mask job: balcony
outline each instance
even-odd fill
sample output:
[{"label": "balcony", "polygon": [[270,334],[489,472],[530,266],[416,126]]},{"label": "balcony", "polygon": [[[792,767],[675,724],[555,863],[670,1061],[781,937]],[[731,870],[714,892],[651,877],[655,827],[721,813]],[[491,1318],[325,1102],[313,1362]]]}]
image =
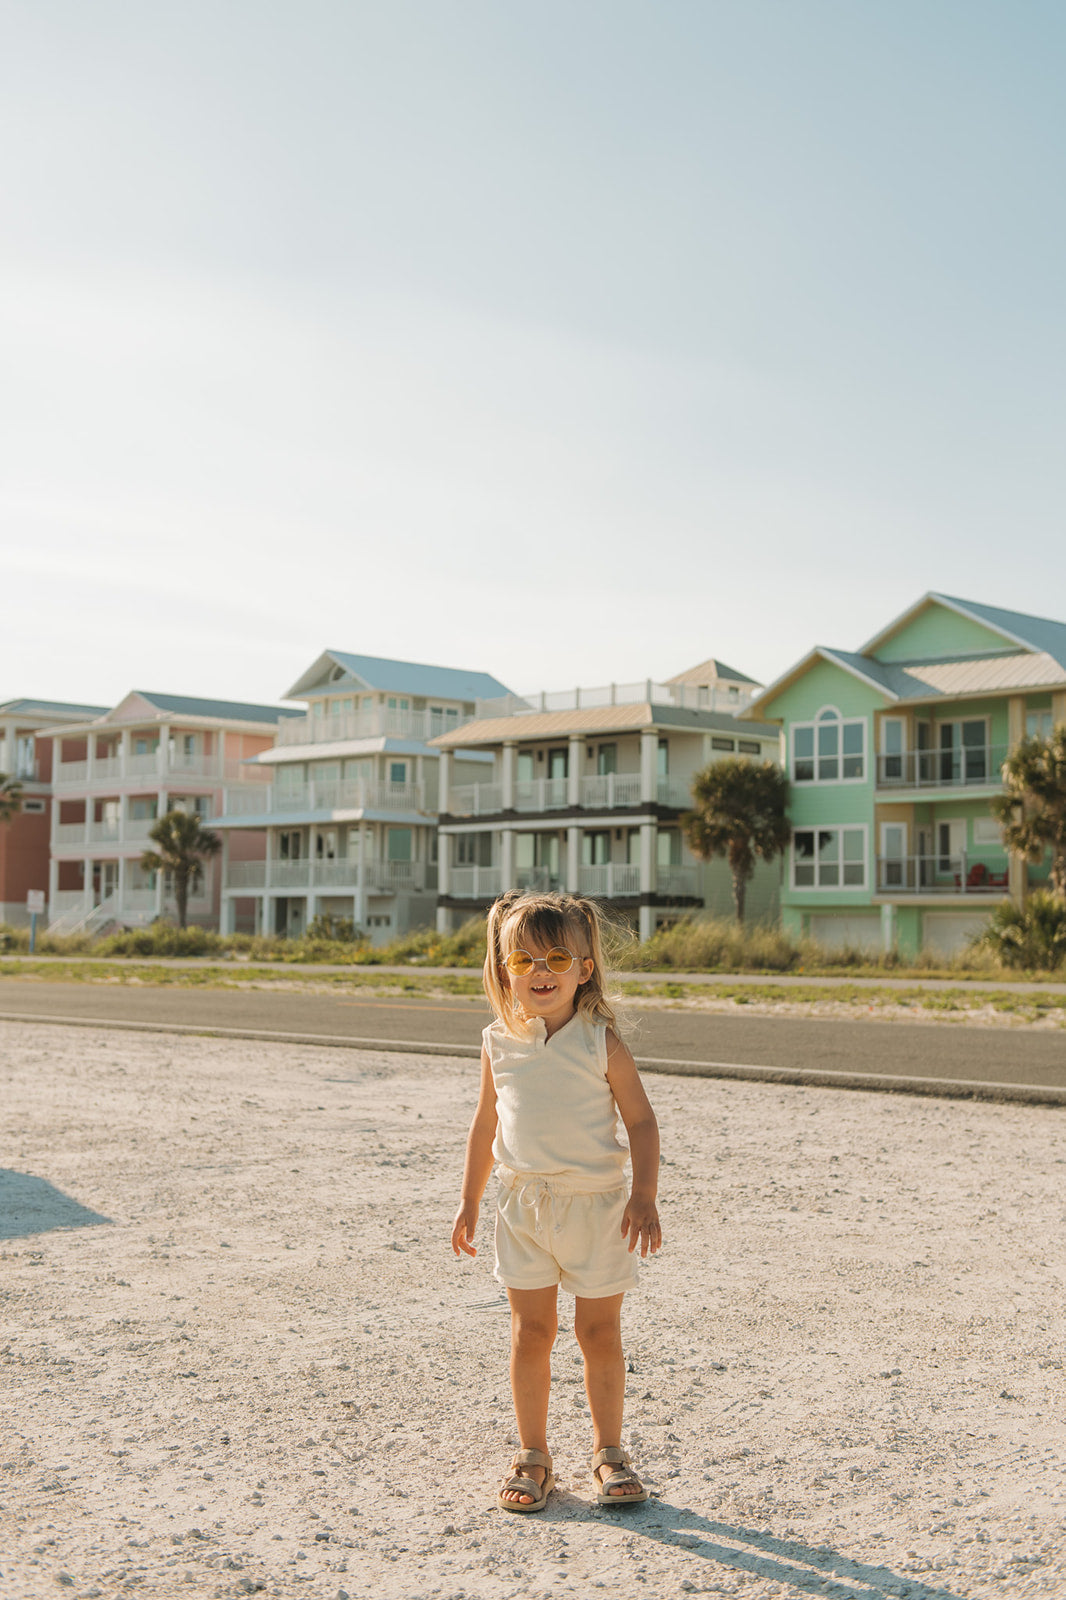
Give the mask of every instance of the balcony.
[{"label": "balcony", "polygon": [[89,824],[88,839],[85,822],[67,823],[57,823],[55,830],[55,847],[60,848],[83,848],[90,849],[101,846],[148,848],[151,844],[150,831],[155,825],[155,818],[138,818],[121,821],[94,821]]},{"label": "balcony", "polygon": [[1008,866],[1004,855],[981,858],[965,853],[955,856],[936,855],[876,858],[876,892],[881,895],[964,895],[985,898],[1003,898],[1008,889]]},{"label": "balcony", "polygon": [[[578,893],[608,899],[634,898],[641,893],[640,866],[624,863],[607,863],[600,865],[585,865],[578,868]],[[453,899],[486,900],[495,898],[504,888],[500,866],[464,866],[452,868],[449,875],[448,897]],[[684,902],[697,900],[699,892],[697,868],[684,866],[662,867],[657,872],[656,894],[661,902],[673,900]],[[514,887],[521,891],[553,893],[566,890],[565,875],[560,871],[541,866],[516,869],[513,878]]]},{"label": "balcony", "polygon": [[430,710],[415,711],[396,710],[376,707],[366,711],[282,718],[278,726],[278,746],[289,746],[342,742],[384,737],[393,737],[425,742],[460,726],[471,718]]},{"label": "balcony", "polygon": [[640,891],[640,869],[638,865],[608,863],[600,865],[587,865],[579,868],[578,890],[583,895],[610,899],[637,896]]},{"label": "balcony", "polygon": [[[642,781],[640,773],[621,773],[581,778],[578,785],[578,804],[581,809],[592,812],[604,812],[616,809],[637,809],[646,804],[654,804],[683,811],[692,805],[688,781],[663,777],[656,779],[655,802],[642,802]],[[519,814],[542,815],[552,811],[570,809],[568,779],[540,778],[515,782],[513,810]],[[504,809],[502,783],[493,782],[451,787],[446,808],[450,815],[465,817],[499,815]]]},{"label": "balcony", "polygon": [[[333,891],[354,894],[357,888],[358,864],[355,858],[326,860],[318,860],[230,862],[223,886],[230,891],[262,892],[268,889],[281,892]],[[437,868],[433,863],[366,861],[363,868],[363,888],[368,893],[435,892],[437,885]]]},{"label": "balcony", "polygon": [[241,761],[222,758],[221,754],[187,756],[181,753],[157,750],[150,753],[95,755],[91,763],[86,759],[56,762],[53,774],[53,786],[57,788],[90,786],[121,783],[149,789],[164,785],[172,787],[177,783],[218,784],[224,782],[269,783],[273,775],[269,768],[257,768]]},{"label": "balcony", "polygon": [[449,896],[458,899],[480,900],[493,899],[501,893],[502,885],[501,869],[496,866],[452,867],[449,877]]},{"label": "balcony", "polygon": [[369,783],[360,780],[326,780],[310,782],[297,788],[280,790],[277,784],[263,785],[246,785],[226,789],[220,814],[226,818],[319,813],[378,810],[425,813],[425,789],[423,784]]},{"label": "balcony", "polygon": [[877,759],[877,788],[882,789],[909,789],[952,790],[980,787],[998,787],[1001,782],[1001,770],[1010,748],[1005,745],[970,745],[948,749],[909,751],[888,755],[880,755]]},{"label": "balcony", "polygon": [[636,682],[576,688],[554,692],[536,691],[527,695],[514,695],[477,701],[476,712],[477,718],[494,718],[601,708],[609,706],[648,703],[677,706],[697,710],[736,713],[753,699],[757,685],[718,688],[711,685],[661,684],[647,678]]}]

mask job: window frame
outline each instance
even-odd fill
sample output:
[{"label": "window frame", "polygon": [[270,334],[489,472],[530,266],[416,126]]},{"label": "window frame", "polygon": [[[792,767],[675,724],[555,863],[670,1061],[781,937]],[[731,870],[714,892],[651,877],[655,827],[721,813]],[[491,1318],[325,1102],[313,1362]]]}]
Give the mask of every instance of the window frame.
[{"label": "window frame", "polygon": [[[865,823],[836,823],[827,825],[812,824],[793,829],[789,850],[789,887],[793,892],[824,894],[843,893],[850,894],[867,892],[869,888],[869,825]],[[854,863],[847,862],[843,852],[843,837],[844,833],[858,833],[862,839],[861,865],[862,869],[862,881],[858,883],[818,883],[820,857],[818,839],[821,834],[837,834],[839,839],[836,861],[842,880],[845,867]],[[796,846],[797,836],[810,833],[814,838],[814,851],[810,859],[814,872],[815,881],[809,884],[796,883],[797,850]]]},{"label": "window frame", "polygon": [[[845,717],[835,705],[823,705],[812,719],[792,723],[789,732],[789,781],[808,787],[823,785],[853,785],[866,783],[868,770],[868,717]],[[861,728],[861,748],[858,758],[862,764],[859,775],[843,776],[844,762],[855,757],[844,749],[845,731],[855,727]],[[797,772],[796,735],[802,731],[810,731],[812,738],[812,750],[809,757],[799,758],[811,764],[811,777],[800,777]],[[820,753],[818,731],[834,727],[839,737],[835,756],[824,756]],[[837,776],[823,777],[818,774],[821,763],[834,758],[837,764]]]}]

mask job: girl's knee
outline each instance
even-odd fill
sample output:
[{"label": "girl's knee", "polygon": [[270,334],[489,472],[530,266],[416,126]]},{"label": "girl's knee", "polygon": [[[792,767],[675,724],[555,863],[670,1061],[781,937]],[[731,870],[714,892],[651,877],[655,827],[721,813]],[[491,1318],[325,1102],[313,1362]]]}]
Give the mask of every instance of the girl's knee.
[{"label": "girl's knee", "polygon": [[607,1312],[588,1311],[575,1317],[575,1334],[582,1352],[587,1355],[612,1355],[621,1350],[621,1332],[619,1311],[615,1309]]},{"label": "girl's knee", "polygon": [[546,1349],[550,1350],[554,1343],[558,1327],[557,1318],[543,1315],[526,1315],[512,1313],[512,1346],[517,1353],[541,1352]]}]

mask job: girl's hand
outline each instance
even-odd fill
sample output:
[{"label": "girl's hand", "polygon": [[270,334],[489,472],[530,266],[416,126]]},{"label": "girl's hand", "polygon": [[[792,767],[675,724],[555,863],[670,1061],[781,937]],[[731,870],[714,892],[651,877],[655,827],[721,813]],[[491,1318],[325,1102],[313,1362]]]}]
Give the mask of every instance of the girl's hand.
[{"label": "girl's hand", "polygon": [[478,1219],[479,1205],[471,1201],[464,1201],[460,1206],[454,1222],[451,1237],[452,1250],[458,1258],[461,1251],[472,1257],[478,1253],[472,1241]]},{"label": "girl's hand", "polygon": [[649,1251],[653,1254],[661,1248],[662,1233],[656,1206],[654,1200],[644,1200],[631,1195],[625,1209],[621,1225],[621,1234],[629,1239],[628,1250],[633,1253],[639,1243],[641,1257],[646,1257]]}]

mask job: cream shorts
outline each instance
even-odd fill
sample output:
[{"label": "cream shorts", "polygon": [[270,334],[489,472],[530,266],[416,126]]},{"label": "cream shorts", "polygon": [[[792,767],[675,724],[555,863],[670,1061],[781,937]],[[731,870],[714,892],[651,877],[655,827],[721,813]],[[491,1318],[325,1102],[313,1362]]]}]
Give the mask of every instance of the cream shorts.
[{"label": "cream shorts", "polygon": [[507,1288],[533,1291],[559,1284],[569,1293],[582,1298],[604,1298],[634,1289],[638,1281],[637,1259],[620,1231],[629,1189],[624,1185],[606,1192],[577,1192],[547,1177],[513,1173],[501,1172],[495,1228],[496,1278]]}]

